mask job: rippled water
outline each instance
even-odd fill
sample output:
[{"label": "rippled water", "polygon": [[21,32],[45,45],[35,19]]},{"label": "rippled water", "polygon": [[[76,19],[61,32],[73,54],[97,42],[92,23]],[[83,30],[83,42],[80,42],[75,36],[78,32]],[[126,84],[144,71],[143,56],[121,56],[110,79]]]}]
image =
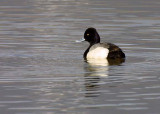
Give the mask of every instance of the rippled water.
[{"label": "rippled water", "polygon": [[[160,1],[158,0],[100,0],[40,0],[0,0],[0,97],[0,113],[7,114],[50,114],[57,113],[80,114],[95,114],[99,113],[106,114],[106,113],[113,114],[117,113],[134,114],[159,114],[160,94],[160,64]],[[120,65],[114,65],[108,66],[106,61],[101,63],[91,62],[86,63],[83,59],[83,53],[88,46],[88,43],[75,43],[75,40],[81,39],[86,28],[94,26],[98,30],[103,42],[111,42],[117,44],[125,51],[127,58],[125,62]]]}]

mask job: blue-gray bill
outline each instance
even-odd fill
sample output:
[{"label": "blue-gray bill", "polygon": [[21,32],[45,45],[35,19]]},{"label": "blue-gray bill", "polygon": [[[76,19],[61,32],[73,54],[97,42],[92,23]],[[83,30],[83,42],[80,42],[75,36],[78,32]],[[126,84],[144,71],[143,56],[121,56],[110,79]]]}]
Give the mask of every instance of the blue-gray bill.
[{"label": "blue-gray bill", "polygon": [[79,42],[77,43],[85,41],[85,39],[83,38],[79,40],[76,40],[76,42]]}]

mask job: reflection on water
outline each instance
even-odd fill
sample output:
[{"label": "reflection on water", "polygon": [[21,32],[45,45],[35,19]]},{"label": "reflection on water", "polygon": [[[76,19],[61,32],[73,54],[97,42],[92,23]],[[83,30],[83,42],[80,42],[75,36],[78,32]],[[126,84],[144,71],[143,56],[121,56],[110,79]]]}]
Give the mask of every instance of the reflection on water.
[{"label": "reflection on water", "polygon": [[88,68],[87,66],[86,71],[88,71],[92,73],[87,76],[108,76],[108,71],[109,65],[119,65],[123,63],[124,61],[125,63],[125,59],[87,59],[86,61],[88,64]]},{"label": "reflection on water", "polygon": [[105,66],[103,67],[108,66],[109,66],[109,61],[106,59],[87,59],[87,61],[85,62],[89,63],[90,66]]},{"label": "reflection on water", "polygon": [[99,91],[100,85],[100,81],[101,77],[105,77],[108,76],[108,64],[109,66],[107,59],[89,59],[86,61],[88,64],[86,68],[85,66],[85,70],[86,74],[84,75],[85,81],[85,92],[86,90],[85,96],[88,97],[95,97],[99,96],[100,92]]},{"label": "reflection on water", "polygon": [[89,76],[87,75],[83,78],[85,79],[84,86],[85,84],[85,89],[86,93],[85,91],[85,97],[95,97],[99,96],[100,92],[99,93],[100,83],[99,85],[100,81],[100,77],[98,76]]},{"label": "reflection on water", "polygon": [[109,64],[107,59],[97,59],[99,60],[95,59],[90,59],[86,61],[88,64],[88,68],[87,66],[86,71],[90,72],[91,73],[86,75],[90,76],[108,76],[108,66]]},{"label": "reflection on water", "polygon": [[84,76],[85,80],[86,98],[87,97],[95,97],[99,95],[100,93],[98,88],[100,88],[101,83],[101,79],[102,77],[106,77],[109,76],[109,65],[119,65],[123,63],[124,61],[124,59],[88,59],[85,61],[89,64],[85,67],[85,72],[86,72]]}]

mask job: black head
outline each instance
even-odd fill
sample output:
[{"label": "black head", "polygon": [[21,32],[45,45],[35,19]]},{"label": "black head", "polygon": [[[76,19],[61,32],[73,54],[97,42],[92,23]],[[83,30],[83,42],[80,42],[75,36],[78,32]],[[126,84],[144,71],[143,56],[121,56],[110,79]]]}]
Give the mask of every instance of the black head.
[{"label": "black head", "polygon": [[85,31],[84,36],[85,41],[87,41],[91,44],[99,43],[100,41],[100,37],[98,33],[95,28],[89,28]]}]

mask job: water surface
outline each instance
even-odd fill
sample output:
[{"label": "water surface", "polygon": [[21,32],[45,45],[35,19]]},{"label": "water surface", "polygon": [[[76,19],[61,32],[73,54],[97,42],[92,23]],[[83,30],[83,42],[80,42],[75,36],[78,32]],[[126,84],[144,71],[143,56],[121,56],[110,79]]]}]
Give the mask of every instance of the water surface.
[{"label": "water surface", "polygon": [[[57,113],[80,114],[96,114],[101,112],[103,114],[109,113],[110,114],[120,113],[131,114],[159,114],[160,94],[160,64],[160,13],[159,0],[133,0],[111,0],[113,1],[105,0],[25,0],[0,0],[0,85],[0,113],[7,114],[53,114]],[[87,63],[83,59],[83,53],[88,46],[88,43],[75,43],[75,40],[81,39],[86,28],[94,27],[98,30],[103,42],[111,42],[116,44],[122,48],[126,54],[127,57],[125,62],[119,65],[114,65],[108,66],[107,62],[97,63],[92,61]]]}]

